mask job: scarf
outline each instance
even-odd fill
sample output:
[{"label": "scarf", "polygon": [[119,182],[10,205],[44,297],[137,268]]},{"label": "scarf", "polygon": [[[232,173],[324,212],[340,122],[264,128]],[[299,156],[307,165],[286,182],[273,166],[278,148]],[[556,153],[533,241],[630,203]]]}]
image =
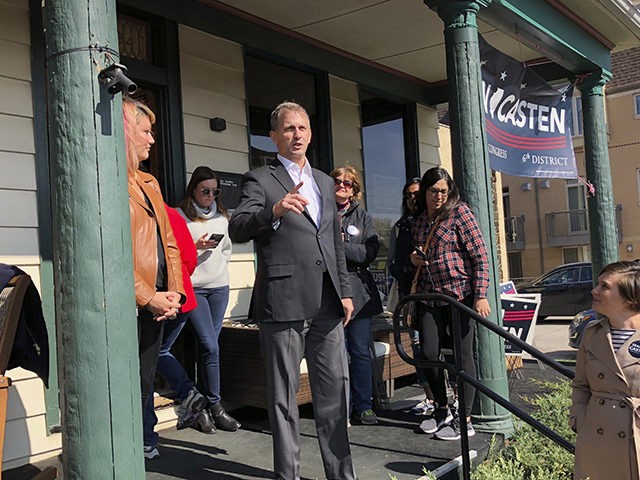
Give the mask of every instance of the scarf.
[{"label": "scarf", "polygon": [[209,208],[204,209],[198,206],[196,202],[192,200],[192,203],[198,217],[202,219],[208,220],[214,217],[217,212],[217,205],[215,201],[214,201]]}]

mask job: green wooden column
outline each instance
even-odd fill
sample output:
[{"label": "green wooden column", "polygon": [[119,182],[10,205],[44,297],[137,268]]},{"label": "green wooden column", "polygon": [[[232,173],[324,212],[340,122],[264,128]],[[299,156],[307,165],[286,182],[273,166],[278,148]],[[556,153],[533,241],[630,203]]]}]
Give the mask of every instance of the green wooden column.
[{"label": "green wooden column", "polygon": [[604,106],[603,88],[605,84],[611,77],[603,72],[593,72],[578,85],[581,92],[583,115],[585,157],[586,161],[586,178],[595,186],[595,196],[588,196],[588,207],[590,231],[591,250],[594,278],[603,266],[619,259],[615,207],[610,168]]},{"label": "green wooden column", "polygon": [[[490,320],[501,324],[499,295],[498,290],[499,277],[497,247],[494,218],[493,197],[487,153],[481,90],[481,78],[477,24],[477,12],[490,4],[492,0],[466,1],[449,1],[440,0],[426,2],[430,7],[435,9],[444,22],[444,29],[449,90],[449,107],[454,177],[465,200],[473,210],[484,236],[489,255],[491,284],[488,297],[492,312]],[[478,379],[487,386],[502,396],[508,398],[508,383],[506,373],[504,347],[502,339],[485,328],[478,327],[477,332],[477,354]],[[480,431],[511,433],[513,426],[510,414],[503,408],[479,393],[476,400],[480,408],[474,416],[474,423]]]},{"label": "green wooden column", "polygon": [[141,409],[137,347],[137,328],[133,287],[130,225],[120,96],[113,97],[98,83],[98,71],[117,59],[117,53],[105,54],[102,47],[117,48],[116,0],[48,0],[44,5],[46,37],[50,163],[53,203],[53,245],[63,433],[63,466],[65,479],[109,479],[136,480],[145,478],[142,448]]}]

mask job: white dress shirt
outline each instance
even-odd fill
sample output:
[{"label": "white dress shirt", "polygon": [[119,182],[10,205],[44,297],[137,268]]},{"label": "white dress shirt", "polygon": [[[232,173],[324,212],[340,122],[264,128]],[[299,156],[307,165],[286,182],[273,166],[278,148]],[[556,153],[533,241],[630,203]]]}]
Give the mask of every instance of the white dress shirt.
[{"label": "white dress shirt", "polygon": [[278,154],[277,158],[284,166],[296,186],[300,181],[304,182],[298,192],[309,201],[306,210],[318,228],[320,224],[322,213],[322,201],[319,188],[313,177],[312,169],[306,157],[304,165],[301,169],[297,163],[295,163]]}]

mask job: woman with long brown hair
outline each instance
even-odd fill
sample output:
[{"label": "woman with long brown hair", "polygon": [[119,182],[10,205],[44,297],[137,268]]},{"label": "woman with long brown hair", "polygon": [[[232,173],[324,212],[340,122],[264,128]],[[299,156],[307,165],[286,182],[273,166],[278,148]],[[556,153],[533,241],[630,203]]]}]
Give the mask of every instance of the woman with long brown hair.
[{"label": "woman with long brown hair", "polygon": [[218,429],[235,432],[241,424],[229,415],[222,406],[220,391],[220,366],[218,341],[229,298],[229,262],[232,250],[232,244],[228,234],[228,214],[221,200],[221,190],[218,176],[210,167],[200,166],[194,170],[178,210],[185,220],[198,254],[197,265],[191,277],[198,306],[191,312],[190,322],[199,343],[200,389],[207,400],[209,412]]},{"label": "woman with long brown hair", "polygon": [[[446,170],[436,167],[426,171],[421,180],[417,201],[417,210],[413,228],[413,241],[414,251],[409,257],[414,270],[419,268],[416,293],[438,293],[447,295],[466,305],[485,317],[491,313],[487,295],[489,280],[488,255],[481,231],[469,206],[461,201],[457,186]],[[436,407],[431,417],[423,421],[420,427],[425,433],[435,433],[436,438],[444,440],[456,440],[460,438],[459,414],[465,414],[467,419],[467,435],[472,436],[475,432],[470,422],[471,410],[476,390],[468,383],[464,383],[464,389],[466,412],[451,412],[448,406],[445,379],[443,368],[425,368],[429,385],[433,391]],[[426,301],[418,304],[418,315],[420,323],[420,342],[425,359],[434,361],[439,359],[443,346],[451,346],[452,327],[451,323],[452,307],[444,302]],[[476,372],[473,348],[475,321],[462,312],[460,316],[463,368],[467,374],[475,376]]]}]

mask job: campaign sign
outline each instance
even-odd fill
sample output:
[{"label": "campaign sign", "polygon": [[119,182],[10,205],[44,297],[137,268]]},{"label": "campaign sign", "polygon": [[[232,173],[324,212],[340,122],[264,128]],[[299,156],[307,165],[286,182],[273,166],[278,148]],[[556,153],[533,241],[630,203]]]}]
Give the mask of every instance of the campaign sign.
[{"label": "campaign sign", "polygon": [[[535,322],[540,304],[540,294],[528,295],[501,295],[501,306],[503,314],[503,329],[521,340],[532,345]],[[515,355],[522,355],[522,349],[518,346],[513,344],[509,341],[505,340],[505,353]]]}]

